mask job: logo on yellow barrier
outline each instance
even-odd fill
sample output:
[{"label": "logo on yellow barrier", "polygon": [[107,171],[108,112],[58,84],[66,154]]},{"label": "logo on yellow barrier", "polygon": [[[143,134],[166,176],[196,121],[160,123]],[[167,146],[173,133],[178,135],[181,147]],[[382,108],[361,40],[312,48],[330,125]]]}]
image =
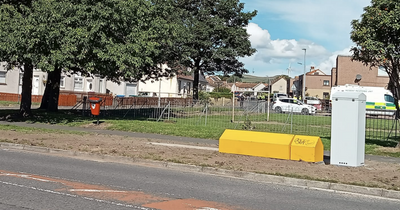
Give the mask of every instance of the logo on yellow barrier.
[{"label": "logo on yellow barrier", "polygon": [[306,145],[314,145],[315,143],[315,141],[314,140],[306,139],[295,138],[293,142],[295,144],[308,146]]}]

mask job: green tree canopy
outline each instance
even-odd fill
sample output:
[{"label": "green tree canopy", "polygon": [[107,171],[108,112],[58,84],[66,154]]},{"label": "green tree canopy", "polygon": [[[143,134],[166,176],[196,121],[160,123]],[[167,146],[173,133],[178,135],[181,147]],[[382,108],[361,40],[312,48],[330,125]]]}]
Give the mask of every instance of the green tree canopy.
[{"label": "green tree canopy", "polygon": [[365,7],[360,20],[353,20],[352,23],[351,39],[357,45],[351,48],[352,55],[353,60],[360,61],[372,67],[384,68],[389,76],[389,80],[388,89],[392,92],[395,99],[395,103],[397,110],[397,117],[399,117],[399,108],[398,101],[400,98],[400,77],[399,79],[400,68],[400,2],[391,0],[372,0],[370,6]]},{"label": "green tree canopy", "polygon": [[217,92],[230,93],[231,91],[232,90],[226,87],[217,87],[215,88],[214,88],[213,92]]},{"label": "green tree canopy", "polygon": [[[172,71],[161,68],[161,64],[173,59],[165,52],[169,49],[174,47],[171,38],[177,35],[179,25],[173,23],[170,18],[166,18],[174,8],[166,1],[162,1],[158,4],[154,4],[147,0],[111,0],[83,1],[79,4],[73,1],[62,2],[51,0],[47,2],[36,10],[34,19],[44,21],[39,23],[48,26],[44,31],[53,31],[53,36],[43,36],[48,49],[53,49],[51,54],[45,58],[39,67],[55,74],[53,78],[49,78],[46,90],[42,103],[42,108],[47,108],[46,103],[52,104],[51,108],[57,106],[57,101],[51,99],[58,98],[58,91],[54,97],[51,91],[59,89],[60,69],[85,76],[92,74],[104,76],[109,80],[116,82],[144,80],[172,75]],[[50,4],[52,8],[44,8]],[[49,9],[55,13],[48,13]]]},{"label": "green tree canopy", "polygon": [[184,57],[179,63],[190,68],[194,73],[193,98],[198,99],[199,74],[207,74],[211,75],[218,71],[224,74],[232,73],[241,74],[249,72],[244,68],[244,64],[238,61],[239,57],[251,56],[256,51],[251,46],[248,35],[244,27],[248,25],[249,21],[256,15],[257,11],[249,12],[243,12],[244,8],[244,4],[239,2],[239,0],[206,0],[202,1],[194,0],[176,0],[176,4],[177,8],[181,9],[181,19],[186,30],[186,35],[181,37],[177,42]]},{"label": "green tree canopy", "polygon": [[233,75],[229,77],[226,81],[230,83],[241,82],[242,82],[242,78],[241,77],[236,75]]},{"label": "green tree canopy", "polygon": [[31,1],[0,1],[0,61],[7,62],[6,68],[9,70],[15,67],[23,71],[23,75],[22,94],[20,108],[20,115],[25,116],[29,116],[31,113],[31,100],[32,78],[33,70],[40,59],[37,46],[35,45],[37,38],[33,32],[35,28],[30,24],[32,21],[30,17],[31,11]]},{"label": "green tree canopy", "polygon": [[176,52],[174,43],[172,39],[178,35],[180,24],[175,24],[174,9],[169,0],[155,0],[151,2],[147,0],[65,0],[61,1],[51,0],[37,0],[26,6],[8,1],[1,5],[2,11],[0,26],[2,30],[0,44],[0,59],[9,63],[26,63],[22,58],[29,58],[33,66],[49,73],[45,94],[41,105],[45,104],[44,108],[56,111],[58,100],[60,75],[62,70],[83,75],[95,74],[103,76],[115,82],[144,80],[172,74],[171,70],[165,70],[161,68],[161,64],[171,61],[180,60],[178,55],[169,52]]}]

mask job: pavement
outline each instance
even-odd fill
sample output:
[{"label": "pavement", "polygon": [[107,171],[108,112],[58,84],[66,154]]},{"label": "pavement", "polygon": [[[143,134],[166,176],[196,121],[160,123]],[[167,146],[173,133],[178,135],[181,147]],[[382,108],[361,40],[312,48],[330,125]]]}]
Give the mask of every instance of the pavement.
[{"label": "pavement", "polygon": [[[172,169],[190,171],[237,178],[270,183],[289,185],[304,188],[336,192],[338,193],[355,194],[378,197],[388,199],[400,200],[400,191],[388,190],[384,189],[333,183],[299,179],[286,177],[252,173],[240,171],[230,171],[228,170],[173,163],[168,163],[157,161],[151,161],[145,160],[141,161],[135,160],[135,164],[140,164],[148,166],[165,167]],[[48,124],[20,122],[14,122],[0,121],[0,125],[10,125],[35,128],[54,129],[59,130],[76,131],[109,135],[115,135],[141,138],[165,140],[180,142],[182,147],[187,143],[194,144],[192,143],[205,144],[218,148],[218,141],[216,140],[193,138],[144,133],[130,132],[90,128],[76,127]],[[75,152],[21,145],[6,143],[0,143],[1,148],[17,149],[36,152],[53,153],[61,153],[72,157],[113,162],[128,163],[132,163],[132,160],[129,160],[125,157],[102,156],[97,158],[92,155],[84,153]],[[378,156],[374,155],[366,155],[364,159],[387,163],[393,163],[400,164],[400,158]],[[329,151],[324,151],[324,163],[329,165],[330,155]]]}]

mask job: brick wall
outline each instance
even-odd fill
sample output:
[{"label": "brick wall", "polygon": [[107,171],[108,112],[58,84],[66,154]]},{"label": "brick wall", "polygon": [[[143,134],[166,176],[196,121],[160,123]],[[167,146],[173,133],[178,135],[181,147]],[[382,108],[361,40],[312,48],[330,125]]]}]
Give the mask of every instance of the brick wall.
[{"label": "brick wall", "polygon": [[337,78],[336,71],[337,73],[336,67],[333,67],[331,70],[331,87],[333,86],[337,86]]},{"label": "brick wall", "polygon": [[[336,71],[337,73],[337,85],[354,84],[358,84],[361,86],[369,86],[382,87],[386,87],[386,86],[390,78],[383,76],[378,76],[378,67],[372,67],[366,66],[362,63],[357,61],[351,61],[351,56],[338,56],[337,59]],[[355,81],[357,73],[358,74],[362,75],[362,79],[358,82]]]},{"label": "brick wall", "polygon": [[[322,98],[324,92],[330,92],[331,86],[331,76],[329,75],[307,75],[306,78],[306,86],[307,90],[306,91],[306,95],[313,96],[317,96],[320,98]],[[328,81],[327,85],[324,85],[324,81]]]}]

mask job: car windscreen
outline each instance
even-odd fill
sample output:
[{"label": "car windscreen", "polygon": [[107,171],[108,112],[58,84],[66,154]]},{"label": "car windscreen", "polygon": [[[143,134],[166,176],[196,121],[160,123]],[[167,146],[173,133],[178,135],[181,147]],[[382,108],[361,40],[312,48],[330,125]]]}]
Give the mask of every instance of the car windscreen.
[{"label": "car windscreen", "polygon": [[387,102],[389,102],[394,103],[394,99],[391,95],[385,94],[384,96],[384,100]]}]

